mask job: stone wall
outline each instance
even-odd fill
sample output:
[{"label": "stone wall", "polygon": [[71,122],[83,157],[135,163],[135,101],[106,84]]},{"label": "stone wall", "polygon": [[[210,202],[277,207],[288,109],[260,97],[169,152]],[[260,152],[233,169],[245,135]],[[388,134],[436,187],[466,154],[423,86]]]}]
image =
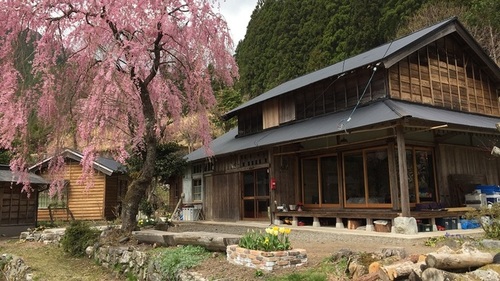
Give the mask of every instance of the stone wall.
[{"label": "stone wall", "polygon": [[[97,246],[87,248],[86,253],[89,258],[93,259],[101,265],[111,271],[115,271],[125,277],[134,276],[139,280],[144,281],[160,281],[166,279],[162,274],[157,260],[153,259],[149,253],[133,246]],[[33,280],[37,278],[31,272],[31,268],[25,264],[23,259],[19,257],[15,257],[7,254],[3,254],[0,260],[0,265],[4,265],[3,271],[8,280]],[[59,243],[64,233],[64,229],[47,229],[42,231],[30,231],[21,233],[20,240],[47,244],[54,243]],[[178,273],[177,280],[184,281],[206,281],[206,279],[194,272],[183,271]]]},{"label": "stone wall", "polygon": [[248,267],[269,271],[282,268],[298,267],[307,263],[307,254],[305,249],[296,249],[285,251],[275,251],[267,252],[242,248],[237,245],[227,246],[227,260],[231,263]]}]

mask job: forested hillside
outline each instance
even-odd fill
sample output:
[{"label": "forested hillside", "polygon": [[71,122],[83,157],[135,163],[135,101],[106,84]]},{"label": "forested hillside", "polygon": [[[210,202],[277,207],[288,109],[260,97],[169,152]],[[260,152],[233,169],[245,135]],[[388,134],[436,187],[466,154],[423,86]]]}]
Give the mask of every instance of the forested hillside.
[{"label": "forested hillside", "polygon": [[458,16],[460,20],[483,45],[498,64],[500,19],[500,0],[446,0],[322,0],[260,0],[252,14],[244,40],[239,42],[235,55],[240,70],[240,79],[237,85],[237,89],[242,97],[251,98],[259,95],[286,81],[337,62],[424,27],[453,16]]}]

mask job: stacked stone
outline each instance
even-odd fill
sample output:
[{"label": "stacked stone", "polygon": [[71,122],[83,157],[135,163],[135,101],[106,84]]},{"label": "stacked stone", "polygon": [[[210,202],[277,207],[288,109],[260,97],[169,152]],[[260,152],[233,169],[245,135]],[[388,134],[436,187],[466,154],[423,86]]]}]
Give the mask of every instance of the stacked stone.
[{"label": "stacked stone", "polygon": [[251,250],[239,247],[236,245],[231,245],[226,248],[227,255],[227,259],[230,263],[263,270],[271,271],[282,268],[299,267],[307,263],[307,254],[305,249],[296,249],[284,251],[272,251],[268,252],[255,250]]}]

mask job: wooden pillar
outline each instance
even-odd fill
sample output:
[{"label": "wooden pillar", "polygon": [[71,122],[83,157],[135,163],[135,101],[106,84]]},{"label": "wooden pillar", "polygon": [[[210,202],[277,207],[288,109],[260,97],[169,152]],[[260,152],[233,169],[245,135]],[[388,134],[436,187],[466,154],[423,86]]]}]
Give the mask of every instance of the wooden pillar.
[{"label": "wooden pillar", "polygon": [[276,211],[276,207],[274,203],[276,199],[276,195],[274,190],[271,185],[271,179],[275,179],[274,168],[274,162],[272,156],[273,158],[272,148],[268,148],[268,160],[269,164],[267,172],[268,172],[269,198],[269,203],[268,210],[269,214],[270,224],[275,224],[275,219],[279,219],[280,218],[275,218],[275,216],[274,212]]},{"label": "wooden pillar", "polygon": [[388,159],[389,171],[391,171],[389,175],[389,181],[391,196],[391,201],[393,210],[400,210],[401,208],[399,192],[398,177],[398,175],[396,174],[398,162],[397,164],[396,161],[395,144],[393,141],[389,141],[391,142],[388,142]]},{"label": "wooden pillar", "polygon": [[409,191],[408,180],[407,165],[405,145],[405,141],[403,131],[403,125],[396,125],[396,132],[397,152],[398,158],[399,176],[400,198],[400,204],[403,217],[410,217],[410,210]]}]

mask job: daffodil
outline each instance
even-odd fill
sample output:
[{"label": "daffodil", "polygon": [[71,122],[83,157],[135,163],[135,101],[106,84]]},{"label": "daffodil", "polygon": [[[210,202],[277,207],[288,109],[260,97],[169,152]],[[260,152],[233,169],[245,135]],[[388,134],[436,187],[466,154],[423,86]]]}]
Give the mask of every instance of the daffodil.
[{"label": "daffodil", "polygon": [[280,227],[279,229],[279,233],[281,234],[285,233],[285,228],[284,227]]}]

